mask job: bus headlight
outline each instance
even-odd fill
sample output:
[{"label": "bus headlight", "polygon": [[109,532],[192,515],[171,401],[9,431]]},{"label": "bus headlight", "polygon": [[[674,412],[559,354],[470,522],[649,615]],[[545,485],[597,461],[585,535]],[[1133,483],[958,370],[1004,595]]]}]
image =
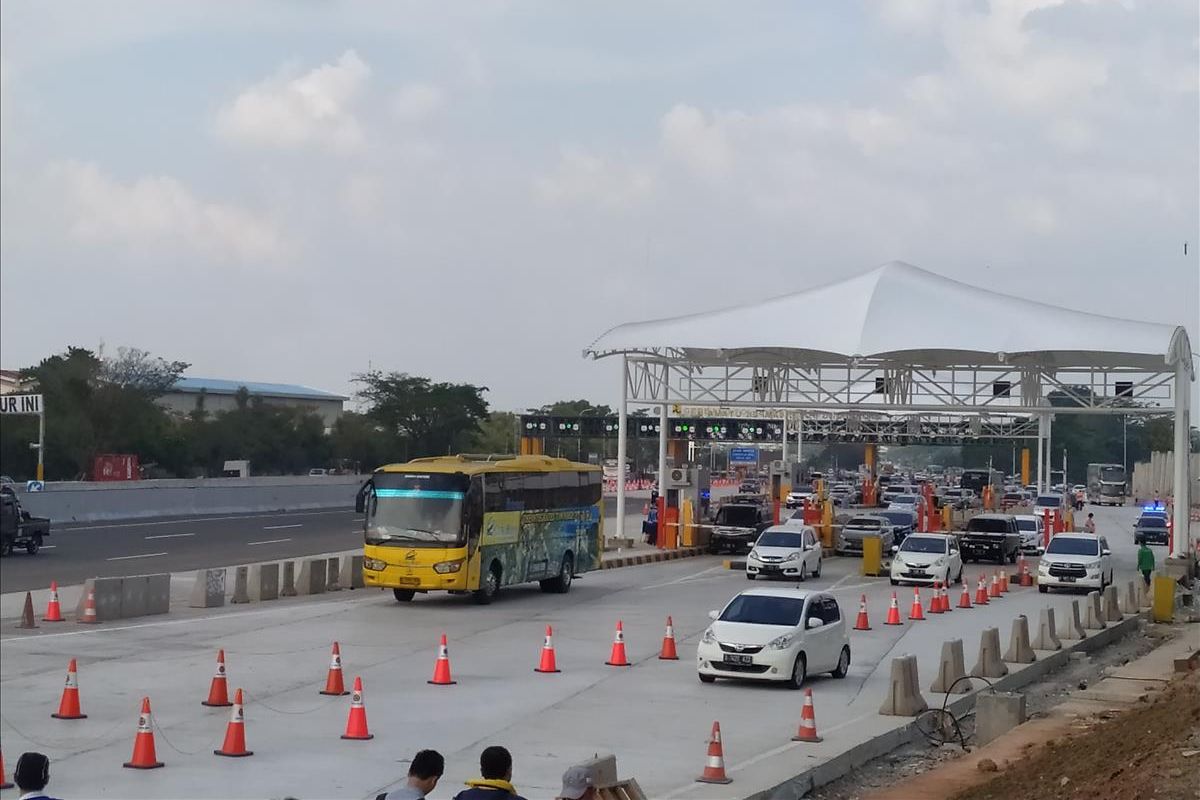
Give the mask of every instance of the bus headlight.
[{"label": "bus headlight", "polygon": [[365,569],[376,571],[381,571],[386,569],[387,565],[385,561],[371,558],[364,558],[363,564]]},{"label": "bus headlight", "polygon": [[461,568],[464,560],[460,559],[459,560],[440,562],[433,565],[433,570],[439,574],[457,573]]}]

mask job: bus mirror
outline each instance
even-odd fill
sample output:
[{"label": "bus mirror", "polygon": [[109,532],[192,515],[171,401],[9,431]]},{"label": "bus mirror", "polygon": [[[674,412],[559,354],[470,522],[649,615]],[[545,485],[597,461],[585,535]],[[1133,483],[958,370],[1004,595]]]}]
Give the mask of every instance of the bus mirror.
[{"label": "bus mirror", "polygon": [[364,513],[366,504],[366,497],[368,492],[373,489],[373,481],[368,480],[361,486],[356,495],[355,502],[355,513]]}]

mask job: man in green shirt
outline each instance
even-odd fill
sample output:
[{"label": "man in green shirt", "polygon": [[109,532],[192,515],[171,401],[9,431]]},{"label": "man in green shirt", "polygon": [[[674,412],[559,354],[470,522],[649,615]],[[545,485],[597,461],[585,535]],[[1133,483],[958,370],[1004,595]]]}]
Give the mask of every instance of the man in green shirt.
[{"label": "man in green shirt", "polygon": [[1154,555],[1145,541],[1143,541],[1140,546],[1137,553],[1137,568],[1142,574],[1146,586],[1149,587],[1151,582],[1151,574],[1155,567],[1155,562]]}]

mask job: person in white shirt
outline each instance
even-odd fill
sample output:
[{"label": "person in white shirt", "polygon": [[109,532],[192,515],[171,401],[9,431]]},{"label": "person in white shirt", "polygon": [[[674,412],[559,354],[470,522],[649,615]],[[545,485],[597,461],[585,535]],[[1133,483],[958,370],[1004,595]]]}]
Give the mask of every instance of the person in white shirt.
[{"label": "person in white shirt", "polygon": [[21,755],[17,762],[13,775],[13,779],[22,793],[19,800],[54,800],[49,796],[43,792],[49,781],[49,758],[43,754],[36,752],[26,752]]}]

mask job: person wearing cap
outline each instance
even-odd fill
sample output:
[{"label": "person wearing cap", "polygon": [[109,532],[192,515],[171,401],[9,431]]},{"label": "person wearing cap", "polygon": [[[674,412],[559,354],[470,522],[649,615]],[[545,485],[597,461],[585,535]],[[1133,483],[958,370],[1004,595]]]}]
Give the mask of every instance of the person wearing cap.
[{"label": "person wearing cap", "polygon": [[1083,529],[1085,533],[1094,534],[1096,531],[1096,526],[1093,512],[1089,513]]},{"label": "person wearing cap", "polygon": [[13,775],[13,779],[22,793],[19,800],[54,800],[43,792],[49,780],[49,758],[43,754],[36,752],[25,752],[18,759]]},{"label": "person wearing cap", "polygon": [[428,794],[434,790],[443,774],[445,765],[444,757],[435,750],[420,750],[414,757],[409,767],[406,785],[395,790],[377,795],[376,800],[424,800]]},{"label": "person wearing cap", "polygon": [[565,771],[562,778],[562,788],[557,800],[595,800],[597,793],[596,779],[592,770],[582,765],[575,765]]},{"label": "person wearing cap", "polygon": [[465,784],[470,787],[458,793],[453,800],[525,800],[517,794],[512,782],[512,756],[506,748],[499,746],[489,746],[482,751],[480,758],[481,778],[469,780]]}]

